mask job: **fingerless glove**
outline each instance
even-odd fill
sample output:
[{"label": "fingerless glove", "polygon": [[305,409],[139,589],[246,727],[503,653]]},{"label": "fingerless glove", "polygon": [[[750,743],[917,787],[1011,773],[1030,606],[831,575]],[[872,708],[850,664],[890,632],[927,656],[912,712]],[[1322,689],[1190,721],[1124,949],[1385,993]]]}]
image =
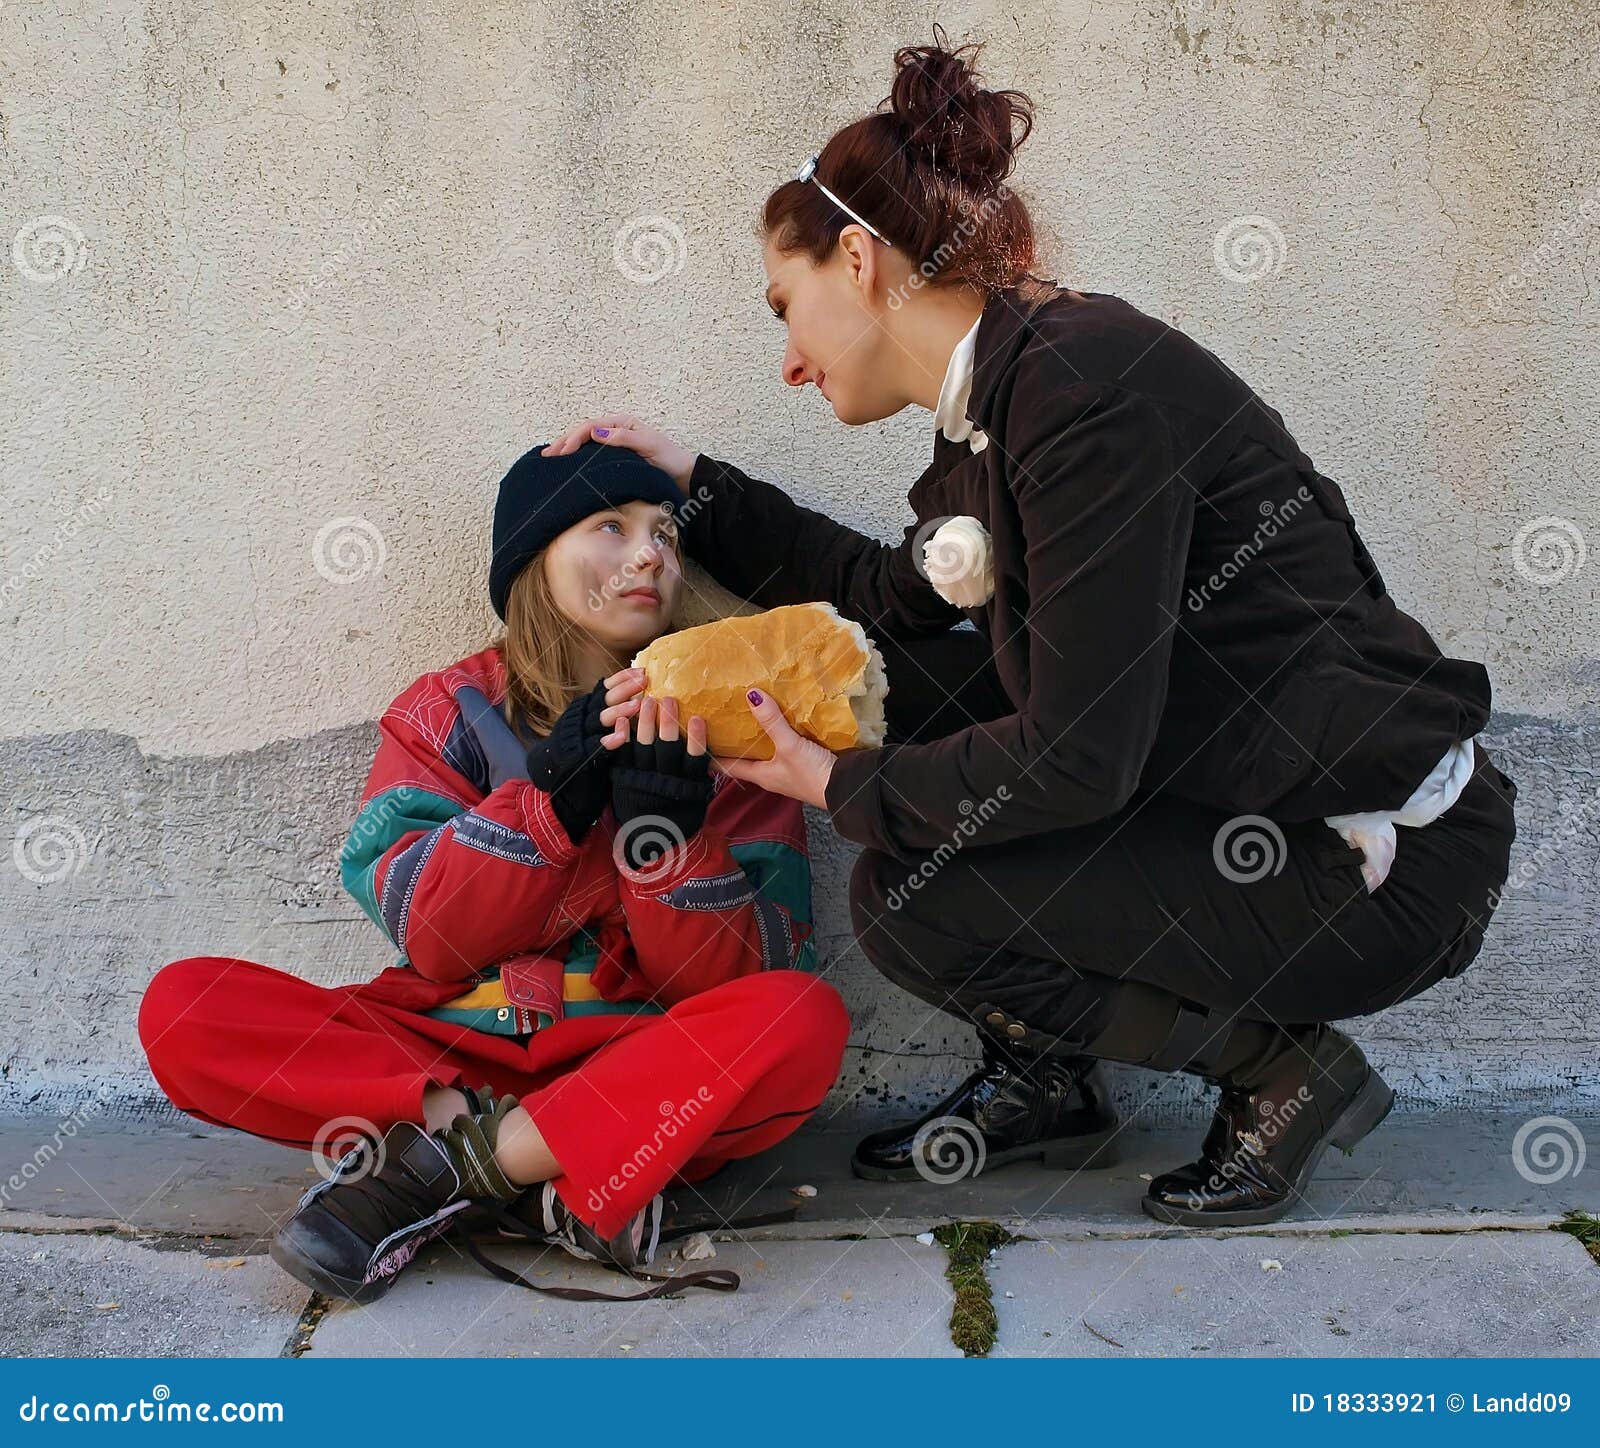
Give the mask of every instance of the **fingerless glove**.
[{"label": "fingerless glove", "polygon": [[[687,843],[703,825],[715,784],[709,775],[709,754],[689,755],[685,738],[668,741],[659,738],[647,745],[634,740],[618,749],[611,775],[611,799],[626,862],[631,869],[643,870],[671,848]],[[660,826],[629,825],[647,818],[663,822]]]},{"label": "fingerless glove", "polygon": [[608,689],[603,679],[587,694],[573,699],[552,727],[549,734],[529,747],[527,759],[530,780],[550,795],[553,810],[572,843],[580,845],[600,815],[609,796],[609,777],[613,763],[612,754],[601,743],[608,731],[599,719]]}]

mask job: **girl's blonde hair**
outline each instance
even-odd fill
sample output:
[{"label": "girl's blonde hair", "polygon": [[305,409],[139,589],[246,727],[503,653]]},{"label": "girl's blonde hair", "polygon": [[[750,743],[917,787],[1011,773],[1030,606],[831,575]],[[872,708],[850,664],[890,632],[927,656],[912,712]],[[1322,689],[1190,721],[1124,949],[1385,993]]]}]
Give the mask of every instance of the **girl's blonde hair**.
[{"label": "girl's blonde hair", "polygon": [[509,726],[522,738],[526,728],[541,737],[546,736],[562,712],[584,686],[577,676],[580,630],[557,606],[549,585],[544,564],[546,550],[542,550],[521,569],[508,591],[504,632],[495,642],[506,668],[508,687],[503,709]]},{"label": "girl's blonde hair", "polygon": [[[525,564],[508,589],[504,632],[490,644],[500,650],[509,683],[502,711],[514,733],[525,739],[528,728],[540,737],[545,737],[573,698],[591,687],[578,676],[578,657],[585,632],[560,609],[551,590],[545,566],[548,545]],[[675,534],[672,549],[682,565],[683,552]]]}]

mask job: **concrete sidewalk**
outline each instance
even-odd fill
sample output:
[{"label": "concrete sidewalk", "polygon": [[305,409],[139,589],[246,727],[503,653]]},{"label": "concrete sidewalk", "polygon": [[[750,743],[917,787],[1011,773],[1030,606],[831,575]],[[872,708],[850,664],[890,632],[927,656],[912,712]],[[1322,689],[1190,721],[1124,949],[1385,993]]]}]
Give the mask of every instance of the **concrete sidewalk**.
[{"label": "concrete sidewalk", "polygon": [[[1600,1353],[1600,1268],[1574,1236],[1549,1229],[1569,1209],[1600,1212],[1600,1179],[1588,1168],[1542,1185],[1516,1170],[1510,1145],[1527,1117],[1394,1117],[1353,1155],[1327,1154],[1305,1210],[1270,1227],[1197,1234],[1159,1226],[1137,1209],[1144,1178],[1191,1156],[1199,1130],[1124,1132],[1125,1160],[1105,1172],[1057,1173],[1020,1165],[956,1185],[861,1183],[848,1174],[849,1136],[802,1134],[753,1162],[734,1164],[702,1188],[706,1209],[725,1219],[793,1207],[795,1220],[720,1236],[714,1264],[739,1271],[742,1290],[633,1304],[565,1303],[498,1282],[450,1243],[431,1248],[376,1305],[332,1308],[284,1275],[265,1255],[265,1242],[316,1173],[305,1155],[223,1130],[97,1119],[45,1157],[55,1120],[17,1119],[0,1124],[0,1163],[35,1163],[0,1215],[0,1256],[15,1287],[0,1308],[0,1349],[8,1354],[401,1355],[959,1355],[949,1333],[952,1299],[946,1251],[926,1234],[949,1220],[992,1220],[1022,1239],[997,1248],[986,1265],[998,1326],[992,1355],[1547,1355]],[[505,1245],[486,1250],[538,1281],[625,1292],[626,1280],[554,1252]],[[1600,1119],[1571,1123],[1585,1141],[1600,1140]]]}]

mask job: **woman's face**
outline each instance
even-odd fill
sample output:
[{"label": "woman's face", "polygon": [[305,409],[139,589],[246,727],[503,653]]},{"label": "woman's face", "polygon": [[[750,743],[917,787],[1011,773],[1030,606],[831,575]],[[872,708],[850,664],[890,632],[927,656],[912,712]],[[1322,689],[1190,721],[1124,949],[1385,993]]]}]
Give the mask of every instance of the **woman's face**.
[{"label": "woman's face", "polygon": [[766,301],[788,330],[782,365],[783,381],[792,386],[817,385],[841,422],[852,425],[886,418],[904,407],[907,399],[891,384],[900,372],[898,359],[887,355],[891,345],[881,320],[882,305],[874,303],[875,284],[885,280],[869,247],[863,247],[849,228],[826,263],[816,267],[804,253],[783,254],[768,240],[764,247],[764,265],[768,280]]},{"label": "woman's face", "polygon": [[629,656],[664,632],[675,608],[683,581],[675,523],[659,503],[636,500],[596,511],[553,538],[544,555],[546,575],[555,602],[564,615],[617,655]]}]

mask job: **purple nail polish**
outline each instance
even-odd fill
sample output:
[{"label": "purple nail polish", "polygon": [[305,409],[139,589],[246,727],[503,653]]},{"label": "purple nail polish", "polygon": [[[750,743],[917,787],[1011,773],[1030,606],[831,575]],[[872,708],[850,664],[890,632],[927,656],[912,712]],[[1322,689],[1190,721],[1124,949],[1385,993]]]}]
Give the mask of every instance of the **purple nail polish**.
[{"label": "purple nail polish", "polygon": [[763,701],[763,697],[759,690],[752,689],[747,692],[747,700],[753,705],[759,706]]},{"label": "purple nail polish", "polygon": [[596,437],[605,437],[609,436],[609,428],[596,428],[594,431]]}]

